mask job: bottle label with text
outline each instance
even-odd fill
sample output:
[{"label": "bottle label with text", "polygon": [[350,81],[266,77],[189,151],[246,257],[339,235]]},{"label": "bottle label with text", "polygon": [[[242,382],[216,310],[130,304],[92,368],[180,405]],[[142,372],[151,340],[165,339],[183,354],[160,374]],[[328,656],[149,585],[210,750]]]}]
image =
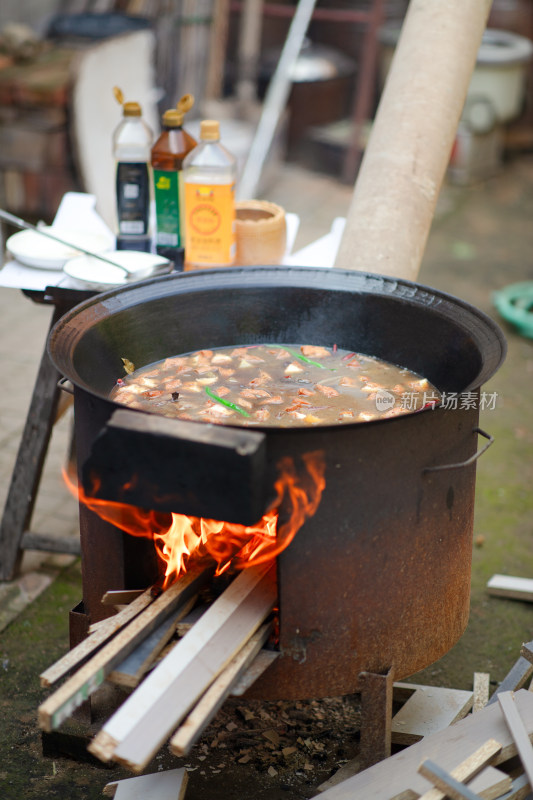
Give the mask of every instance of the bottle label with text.
[{"label": "bottle label with text", "polygon": [[210,185],[186,183],[185,188],[186,223],[186,236],[185,249],[187,262],[200,265],[230,265],[234,262],[236,246],[235,241],[235,214],[234,195],[235,185]]},{"label": "bottle label with text", "polygon": [[116,176],[117,210],[119,233],[125,235],[145,235],[148,231],[149,209],[149,178],[148,167],[145,162],[118,162]]},{"label": "bottle label with text", "polygon": [[177,247],[182,246],[183,236],[183,229],[181,209],[183,205],[182,198],[182,178],[180,172],[173,170],[163,170],[153,169],[154,180],[156,213],[156,244],[160,246]]}]

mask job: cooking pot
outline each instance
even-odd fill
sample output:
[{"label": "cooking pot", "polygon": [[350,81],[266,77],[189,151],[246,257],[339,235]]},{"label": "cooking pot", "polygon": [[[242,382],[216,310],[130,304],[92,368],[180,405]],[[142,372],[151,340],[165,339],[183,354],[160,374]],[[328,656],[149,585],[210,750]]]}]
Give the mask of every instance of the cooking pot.
[{"label": "cooking pot", "polygon": [[[271,503],[277,463],[287,454],[297,461],[312,451],[324,454],[326,486],[316,513],[305,522],[288,548],[278,556],[281,656],[253,687],[259,697],[331,696],[359,690],[361,671],[382,672],[391,668],[397,681],[439,659],[462,635],[468,619],[471,556],[480,387],[494,374],[505,356],[505,339],[496,324],[486,315],[461,300],[418,284],[368,273],[313,268],[268,266],[209,270],[164,276],[98,295],[67,313],[54,327],[49,338],[49,353],[56,366],[74,385],[76,430],[80,475],[113,425],[109,422],[119,407],[107,397],[123,370],[122,357],[140,367],[166,357],[198,349],[265,342],[328,345],[369,354],[402,365],[428,378],[440,391],[459,394],[457,408],[443,406],[381,420],[311,428],[248,430],[169,420],[176,435],[174,469],[167,439],[166,470],[201,500],[217,482],[211,473],[211,461],[224,480],[224,460],[206,457],[190,478],[181,453],[180,429],[188,454],[192,439],[209,436],[209,447],[226,446],[229,431],[239,436],[240,448],[255,452],[249,469],[256,474],[250,485],[262,484],[259,506]],[[82,558],[102,568],[102,558],[82,525]],[[128,410],[135,420],[135,436],[150,435],[150,413]],[[239,521],[239,503],[252,513],[243,496],[248,488],[227,490],[235,521]],[[125,469],[119,449],[109,463],[109,470]],[[110,587],[108,574],[96,587],[97,596]],[[142,464],[130,464],[131,450],[126,460],[133,474]],[[84,586],[84,602],[94,587]],[[192,513],[176,506],[175,512]]]}]

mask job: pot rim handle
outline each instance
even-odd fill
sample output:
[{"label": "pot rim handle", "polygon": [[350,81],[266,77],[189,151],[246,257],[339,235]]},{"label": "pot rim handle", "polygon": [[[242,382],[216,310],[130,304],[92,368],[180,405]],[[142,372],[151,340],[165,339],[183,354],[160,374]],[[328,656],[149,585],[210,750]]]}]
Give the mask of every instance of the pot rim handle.
[{"label": "pot rim handle", "polygon": [[494,437],[479,427],[474,427],[473,432],[482,436],[488,440],[486,444],[469,458],[464,461],[450,464],[440,465],[423,468],[422,473],[462,468],[469,466],[475,462],[494,442]]},{"label": "pot rim handle", "polygon": [[72,382],[66,377],[61,377],[57,382],[57,387],[62,391],[69,394],[74,395],[74,388]]}]

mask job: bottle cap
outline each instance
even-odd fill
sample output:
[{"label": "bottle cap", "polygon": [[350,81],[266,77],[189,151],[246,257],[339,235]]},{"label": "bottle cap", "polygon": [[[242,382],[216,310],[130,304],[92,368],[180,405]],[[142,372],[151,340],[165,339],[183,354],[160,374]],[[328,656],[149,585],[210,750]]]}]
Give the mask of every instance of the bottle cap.
[{"label": "bottle cap", "polygon": [[179,124],[183,124],[183,119],[186,113],[193,107],[195,98],[192,94],[186,94],[181,97],[176,106],[177,113],[180,115],[181,120]]},{"label": "bottle cap", "polygon": [[178,127],[182,124],[183,120],[183,114],[179,114],[181,113],[175,109],[169,109],[164,112],[162,118],[162,122],[164,126],[169,127]]},{"label": "bottle cap", "polygon": [[142,116],[142,110],[140,104],[136,102],[124,102],[124,96],[122,91],[119,87],[115,86],[113,89],[113,93],[118,103],[122,106],[123,110],[123,116]]},{"label": "bottle cap", "polygon": [[123,104],[123,116],[141,116],[142,112],[140,104],[136,102],[127,102]]},{"label": "bottle cap", "polygon": [[202,120],[200,128],[200,139],[204,141],[217,141],[220,137],[219,122],[215,120]]}]

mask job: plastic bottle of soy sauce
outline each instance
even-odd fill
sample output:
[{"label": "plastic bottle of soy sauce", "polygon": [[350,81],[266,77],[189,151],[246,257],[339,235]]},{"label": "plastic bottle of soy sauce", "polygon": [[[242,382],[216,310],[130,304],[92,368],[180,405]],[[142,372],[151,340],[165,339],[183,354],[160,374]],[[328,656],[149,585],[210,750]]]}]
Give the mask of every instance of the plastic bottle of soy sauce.
[{"label": "plastic bottle of soy sauce", "polygon": [[203,120],[200,129],[200,143],[188,155],[183,162],[184,174],[186,219],[185,240],[185,269],[225,266],[230,266],[234,263],[236,248],[235,225],[235,201],[236,159],[220,142],[219,122],[214,120]]},{"label": "plastic bottle of soy sauce", "polygon": [[150,252],[151,248],[150,223],[150,175],[149,171],[150,153],[153,140],[153,132],[143,119],[141,106],[136,102],[124,102],[121,90],[115,87],[114,92],[116,98],[123,108],[123,119],[113,133],[113,153],[116,165],[116,202],[118,233],[117,238],[117,249],[137,250]]},{"label": "plastic bottle of soy sauce", "polygon": [[189,94],[182,97],[176,108],[167,110],[162,117],[162,132],[151,151],[151,163],[153,174],[156,214],[156,231],[155,236],[156,252],[174,263],[176,270],[182,270],[184,263],[184,242],[185,220],[182,169],[184,159],[198,142],[182,128],[185,113],[191,109],[195,99]]}]

